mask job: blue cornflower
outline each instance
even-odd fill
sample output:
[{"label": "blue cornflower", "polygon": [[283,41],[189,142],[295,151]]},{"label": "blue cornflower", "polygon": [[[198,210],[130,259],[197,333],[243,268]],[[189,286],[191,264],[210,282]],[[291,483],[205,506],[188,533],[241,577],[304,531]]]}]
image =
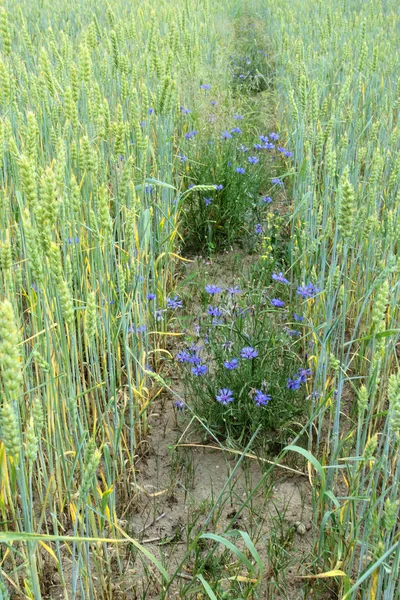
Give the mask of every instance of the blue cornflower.
[{"label": "blue cornflower", "polygon": [[212,100],[210,101],[211,105],[215,106],[217,103],[217,101],[216,100]]},{"label": "blue cornflower", "polygon": [[283,181],[279,178],[272,178],[271,181],[272,184],[282,186],[284,185]]},{"label": "blue cornflower", "polygon": [[224,365],[226,369],[231,370],[232,370],[236,369],[239,365],[239,360],[236,358],[231,359],[233,360],[228,361],[224,361]]},{"label": "blue cornflower", "polygon": [[66,243],[70,245],[73,244],[78,244],[80,240],[80,238],[78,237],[71,237],[66,239]]},{"label": "blue cornflower", "polygon": [[182,351],[180,351],[176,356],[177,361],[183,363],[190,362],[191,360],[192,355],[186,350]]},{"label": "blue cornflower", "polygon": [[181,113],[185,114],[189,114],[191,111],[190,109],[184,108],[182,105],[180,108]]},{"label": "blue cornflower", "polygon": [[188,157],[185,155],[178,154],[179,159],[180,157],[180,162],[184,163],[185,162],[188,160]]},{"label": "blue cornflower", "polygon": [[208,370],[208,369],[207,365],[205,365],[199,364],[191,369],[192,374],[196,376],[200,376],[206,374]]},{"label": "blue cornflower", "polygon": [[156,295],[153,293],[148,293],[147,295],[147,299],[151,301],[155,299]]},{"label": "blue cornflower", "polygon": [[151,115],[154,113],[154,109],[150,107],[148,110],[148,114]]},{"label": "blue cornflower", "polygon": [[142,325],[138,326],[134,325],[130,325],[132,326],[128,327],[128,332],[137,334],[144,333],[146,330],[146,325]]},{"label": "blue cornflower", "polygon": [[214,186],[217,191],[221,191],[222,190],[224,186],[221,184],[217,184]]},{"label": "blue cornflower", "polygon": [[277,141],[279,139],[279,135],[273,132],[269,134],[269,138],[274,141]]},{"label": "blue cornflower", "polygon": [[272,202],[272,198],[269,196],[264,196],[263,198],[262,196],[262,201],[266,204],[270,204]]},{"label": "blue cornflower", "polygon": [[277,281],[286,284],[290,284],[290,282],[284,277],[282,272],[278,272],[280,273],[273,273],[272,276],[271,276],[274,281]]},{"label": "blue cornflower", "polygon": [[256,393],[254,397],[254,401],[257,406],[266,406],[268,403],[272,398],[271,396],[264,393],[260,390],[256,390]]},{"label": "blue cornflower", "polygon": [[185,405],[183,401],[178,400],[174,402],[174,406],[176,407],[178,411],[184,411],[185,409]]},{"label": "blue cornflower", "polygon": [[299,369],[298,374],[299,378],[301,379],[302,383],[305,383],[307,379],[307,377],[312,375],[312,373],[311,369],[306,369],[302,368],[304,369]]},{"label": "blue cornflower", "polygon": [[260,224],[256,224],[255,227],[255,232],[258,236],[259,235],[263,233],[263,226]]},{"label": "blue cornflower", "polygon": [[228,293],[232,296],[237,295],[242,293],[242,291],[237,285],[232,287],[227,288]]},{"label": "blue cornflower", "polygon": [[311,283],[308,284],[304,286],[299,286],[297,289],[297,294],[299,294],[302,298],[307,299],[314,297],[316,294],[320,292],[320,289],[315,286]]},{"label": "blue cornflower", "polygon": [[268,136],[260,135],[259,138],[262,143],[265,144],[269,143],[269,139]]},{"label": "blue cornflower", "polygon": [[258,357],[258,352],[255,348],[251,347],[245,347],[241,350],[240,355],[241,357],[247,359],[253,359],[257,357]]},{"label": "blue cornflower", "polygon": [[287,152],[286,151],[286,148],[278,146],[277,147],[278,152],[283,153]]},{"label": "blue cornflower", "polygon": [[141,122],[140,120],[140,125],[143,129],[146,125],[146,120],[142,120]]},{"label": "blue cornflower", "polygon": [[231,139],[232,137],[231,133],[227,132],[229,131],[225,131],[223,132],[222,133],[221,138],[224,139]]},{"label": "blue cornflower", "polygon": [[244,74],[241,74],[238,76],[240,80],[241,78],[242,80],[245,79],[245,75]]},{"label": "blue cornflower", "polygon": [[293,315],[294,320],[298,322],[303,322],[304,320],[304,316],[301,316],[295,313]]},{"label": "blue cornflower", "polygon": [[243,132],[242,131],[239,127],[235,127],[231,129],[231,133],[233,134],[235,133],[239,134]]},{"label": "blue cornflower", "polygon": [[248,162],[252,164],[257,164],[259,162],[259,158],[255,156],[249,156],[248,158]]},{"label": "blue cornflower", "polygon": [[202,84],[201,83],[200,88],[204,90],[208,90],[212,87],[211,86],[210,84]]},{"label": "blue cornflower", "polygon": [[300,378],[293,379],[289,378],[288,377],[287,384],[287,388],[292,390],[295,391],[299,389],[300,389],[302,382]]},{"label": "blue cornflower", "polygon": [[210,305],[207,310],[207,314],[214,317],[218,317],[222,316],[222,312],[221,311],[218,307],[214,307]]},{"label": "blue cornflower", "polygon": [[234,170],[239,174],[245,174],[246,172],[245,168],[241,167],[238,167]]},{"label": "blue cornflower", "polygon": [[230,389],[226,388],[221,388],[216,396],[216,400],[220,403],[224,405],[226,405],[234,400],[233,393]]},{"label": "blue cornflower", "polygon": [[180,300],[178,296],[173,297],[175,298],[168,298],[167,301],[167,307],[170,308],[174,309],[183,308],[183,304],[181,300]]},{"label": "blue cornflower", "polygon": [[150,194],[152,194],[154,190],[152,185],[146,185],[144,189],[144,192]]},{"label": "blue cornflower", "polygon": [[205,205],[208,206],[212,203],[212,198],[203,198]]},{"label": "blue cornflower", "polygon": [[278,308],[281,308],[285,306],[285,302],[283,300],[275,298],[274,298],[270,300],[271,305]]},{"label": "blue cornflower", "polygon": [[258,151],[266,149],[266,146],[263,144],[257,144],[259,143],[255,144],[254,145],[253,147],[255,151]]},{"label": "blue cornflower", "polygon": [[248,148],[244,145],[243,144],[239,147],[239,151],[243,152],[243,153],[248,151],[250,149]]},{"label": "blue cornflower", "polygon": [[242,115],[236,114],[232,117],[235,119],[238,120],[242,120],[245,118]]},{"label": "blue cornflower", "polygon": [[287,332],[289,336],[293,337],[297,337],[301,336],[301,332],[297,330],[293,329],[287,328]]},{"label": "blue cornflower", "polygon": [[290,151],[286,151],[285,150],[284,155],[286,158],[290,158],[293,157],[293,153]]},{"label": "blue cornflower", "polygon": [[222,292],[223,290],[223,288],[213,284],[209,284],[205,286],[205,291],[211,295],[214,295]]},{"label": "blue cornflower", "polygon": [[185,137],[186,139],[190,139],[197,135],[198,133],[198,131],[197,130],[193,130],[187,133],[185,133]]}]

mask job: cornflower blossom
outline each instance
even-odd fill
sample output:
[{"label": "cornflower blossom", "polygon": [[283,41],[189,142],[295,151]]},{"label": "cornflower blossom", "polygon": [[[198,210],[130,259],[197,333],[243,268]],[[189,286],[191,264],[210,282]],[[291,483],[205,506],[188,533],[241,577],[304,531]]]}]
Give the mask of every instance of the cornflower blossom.
[{"label": "cornflower blossom", "polygon": [[262,202],[266,204],[270,204],[272,202],[272,198],[269,196],[266,196],[262,197]]},{"label": "cornflower blossom", "polygon": [[223,288],[213,284],[209,284],[205,286],[205,291],[211,295],[215,295],[222,292],[223,290]]},{"label": "cornflower blossom", "polygon": [[156,296],[155,295],[154,293],[148,293],[147,295],[147,299],[150,301],[154,300]]},{"label": "cornflower blossom", "polygon": [[220,317],[222,316],[222,312],[221,311],[218,307],[214,307],[210,305],[207,310],[207,314],[214,317]]},{"label": "cornflower blossom", "polygon": [[257,164],[259,162],[259,158],[255,156],[249,156],[248,158],[248,162],[251,164]]},{"label": "cornflower blossom", "polygon": [[185,405],[183,401],[178,400],[174,402],[174,406],[176,407],[178,411],[184,411],[185,409]]},{"label": "cornflower blossom", "polygon": [[205,205],[208,206],[212,203],[212,198],[203,198]]},{"label": "cornflower blossom", "polygon": [[225,187],[221,184],[217,184],[214,186],[217,191],[219,191],[223,190],[223,187]]},{"label": "cornflower blossom", "polygon": [[279,135],[274,132],[273,132],[269,134],[269,138],[274,141],[277,141],[279,139]]},{"label": "cornflower blossom", "polygon": [[283,181],[279,178],[272,178],[271,181],[272,184],[282,186],[284,185]]},{"label": "cornflower blossom", "polygon": [[200,89],[207,90],[208,90],[212,87],[211,86],[210,84],[201,84],[200,87]]},{"label": "cornflower blossom", "polygon": [[232,287],[227,288],[227,292],[232,296],[241,294],[242,292],[242,291],[237,285]]},{"label": "cornflower blossom", "polygon": [[275,298],[274,298],[270,300],[271,305],[278,308],[281,308],[285,306],[285,302],[283,300]]},{"label": "cornflower blossom", "polygon": [[238,167],[234,170],[239,174],[245,174],[246,172],[246,170],[242,167]]},{"label": "cornflower blossom", "polygon": [[238,127],[234,127],[236,128],[232,128],[230,133],[233,134],[241,134],[242,132],[242,130]]},{"label": "cornflower blossom", "polygon": [[216,396],[216,400],[223,405],[226,405],[234,401],[233,393],[230,389],[226,388],[221,388]]},{"label": "cornflower blossom", "polygon": [[256,390],[256,393],[254,397],[254,401],[257,406],[265,406],[269,403],[268,402],[272,400],[272,397],[269,395],[264,393],[260,390]]},{"label": "cornflower blossom", "polygon": [[235,119],[238,120],[242,120],[245,118],[242,115],[236,114],[232,117]]},{"label": "cornflower blossom", "polygon": [[255,348],[251,347],[244,347],[241,351],[240,356],[245,359],[253,359],[257,357],[258,357],[258,352]]},{"label": "cornflower blossom", "polygon": [[230,139],[232,138],[232,134],[227,131],[224,131],[221,136],[222,139]]},{"label": "cornflower blossom", "polygon": [[294,320],[298,322],[303,322],[304,320],[304,316],[301,316],[295,313],[293,315]]},{"label": "cornflower blossom", "polygon": [[284,276],[282,272],[278,272],[280,273],[273,273],[271,277],[272,279],[273,280],[282,283],[286,284],[290,284],[290,283]]},{"label": "cornflower blossom", "polygon": [[191,110],[183,107],[182,105],[180,108],[181,113],[184,114],[190,114]]},{"label": "cornflower blossom", "polygon": [[263,226],[260,224],[256,224],[255,227],[255,232],[258,236],[259,235],[263,233]]},{"label": "cornflower blossom", "polygon": [[192,367],[191,371],[193,375],[197,376],[201,376],[207,373],[208,369],[207,365],[199,364],[199,365]]},{"label": "cornflower blossom", "polygon": [[197,130],[193,130],[187,133],[185,133],[185,137],[186,139],[190,139],[197,135],[198,133],[198,131]]},{"label": "cornflower blossom", "polygon": [[224,361],[224,367],[229,370],[233,370],[239,367],[239,360],[236,358],[234,358],[229,361]]},{"label": "cornflower blossom", "polygon": [[315,286],[314,284],[310,283],[304,286],[299,286],[297,289],[297,294],[301,296],[302,298],[307,299],[313,298],[314,296],[320,292],[320,289]]},{"label": "cornflower blossom", "polygon": [[78,244],[80,240],[80,238],[78,237],[71,237],[66,239],[66,243],[70,245],[73,244]]},{"label": "cornflower blossom", "polygon": [[183,308],[183,304],[181,300],[180,300],[178,296],[173,297],[175,298],[168,298],[167,301],[167,307],[173,309]]}]

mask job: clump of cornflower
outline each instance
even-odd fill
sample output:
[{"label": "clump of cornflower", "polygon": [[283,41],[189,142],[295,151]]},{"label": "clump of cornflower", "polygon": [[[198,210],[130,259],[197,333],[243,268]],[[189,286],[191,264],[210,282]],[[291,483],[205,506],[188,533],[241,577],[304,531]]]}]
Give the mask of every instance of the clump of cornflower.
[{"label": "clump of cornflower", "polygon": [[203,198],[205,205],[208,206],[212,203],[212,198]]},{"label": "clump of cornflower", "polygon": [[242,292],[242,291],[237,285],[232,287],[227,288],[227,292],[232,296],[241,294]]},{"label": "clump of cornflower", "polygon": [[207,314],[214,317],[220,317],[222,316],[222,312],[221,311],[218,307],[214,307],[210,305],[207,310]]},{"label": "clump of cornflower", "polygon": [[197,135],[198,133],[198,131],[197,130],[193,130],[187,133],[185,133],[185,137],[186,139],[190,139]]},{"label": "clump of cornflower", "polygon": [[242,120],[245,118],[242,115],[236,114],[232,117],[235,119],[238,120]]},{"label": "clump of cornflower", "polygon": [[245,174],[246,172],[245,168],[241,167],[238,167],[234,170],[239,174]]},{"label": "clump of cornflower", "polygon": [[277,133],[273,132],[269,134],[269,138],[274,141],[277,141],[279,139],[279,135]]},{"label": "clump of cornflower", "polygon": [[221,388],[216,395],[216,400],[220,403],[224,405],[226,405],[234,401],[234,398],[233,393],[230,389],[226,388]]},{"label": "clump of cornflower", "polygon": [[223,186],[224,188],[223,184],[217,184],[214,186],[217,191],[219,191],[223,190]]},{"label": "clump of cornflower", "polygon": [[270,204],[272,201],[272,197],[268,196],[264,196],[263,198],[262,196],[262,202],[266,204]]},{"label": "clump of cornflower", "polygon": [[259,158],[256,156],[249,156],[248,158],[248,162],[251,164],[257,164],[259,162]]},{"label": "clump of cornflower", "polygon": [[233,134],[241,134],[242,132],[242,130],[238,127],[234,127],[236,128],[232,128],[230,133]]},{"label": "clump of cornflower", "polygon": [[225,132],[222,132],[221,139],[230,139],[232,138],[232,134],[227,131],[223,131]]},{"label": "clump of cornflower", "polygon": [[224,367],[229,370],[233,370],[239,367],[239,360],[236,358],[234,358],[228,361],[224,361]]},{"label": "clump of cornflower", "polygon": [[193,375],[197,376],[201,376],[206,374],[208,370],[208,369],[207,365],[201,364],[200,364],[193,367],[192,367],[191,371]]},{"label": "clump of cornflower", "polygon": [[266,406],[272,399],[273,398],[269,395],[264,393],[260,390],[256,390],[255,396],[254,397],[254,401],[257,406]]},{"label": "clump of cornflower", "polygon": [[272,177],[271,182],[273,185],[284,186],[284,185],[283,181],[279,178],[273,178]]},{"label": "clump of cornflower", "polygon": [[210,84],[201,84],[200,87],[200,89],[207,90],[208,90],[212,87],[211,86]]},{"label": "clump of cornflower", "polygon": [[173,297],[175,298],[168,298],[167,301],[167,307],[173,309],[183,308],[183,305],[182,300],[180,300],[178,296]]},{"label": "clump of cornflower", "polygon": [[191,110],[186,108],[182,106],[180,106],[180,112],[183,114],[190,114]]},{"label": "clump of cornflower", "polygon": [[174,406],[176,407],[178,411],[184,411],[185,409],[185,405],[183,401],[178,400],[174,402]]},{"label": "clump of cornflower", "polygon": [[253,359],[257,357],[258,357],[258,352],[255,348],[251,347],[245,347],[241,350],[240,355],[241,357],[245,359]]},{"label": "clump of cornflower", "polygon": [[224,290],[221,287],[214,284],[209,284],[205,286],[205,291],[211,295],[215,295],[222,292]]},{"label": "clump of cornflower", "polygon": [[273,273],[271,277],[272,279],[273,280],[282,283],[286,284],[290,284],[290,283],[284,276],[282,272],[278,272],[280,273]]},{"label": "clump of cornflower", "polygon": [[278,308],[282,308],[285,306],[285,302],[283,300],[276,298],[274,298],[270,300],[271,305]]},{"label": "clump of cornflower", "polygon": [[293,315],[294,320],[298,322],[303,322],[304,320],[304,316],[301,316],[295,313]]},{"label": "clump of cornflower", "polygon": [[320,289],[315,286],[314,284],[310,283],[304,286],[299,286],[297,289],[297,294],[301,296],[302,298],[307,299],[313,298],[314,296],[320,292]]},{"label": "clump of cornflower", "polygon": [[195,365],[199,365],[201,363],[201,359],[197,352],[197,348],[191,348],[193,349],[189,349],[181,351],[176,355],[176,359],[181,363],[187,363]]},{"label": "clump of cornflower", "polygon": [[150,301],[154,300],[156,296],[155,295],[154,293],[148,293],[147,295],[147,299]]},{"label": "clump of cornflower", "polygon": [[255,227],[255,232],[258,236],[259,235],[263,233],[263,226],[260,224],[256,224]]}]

